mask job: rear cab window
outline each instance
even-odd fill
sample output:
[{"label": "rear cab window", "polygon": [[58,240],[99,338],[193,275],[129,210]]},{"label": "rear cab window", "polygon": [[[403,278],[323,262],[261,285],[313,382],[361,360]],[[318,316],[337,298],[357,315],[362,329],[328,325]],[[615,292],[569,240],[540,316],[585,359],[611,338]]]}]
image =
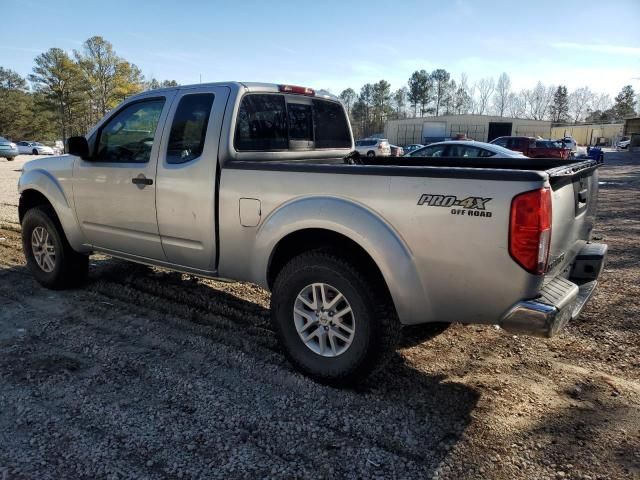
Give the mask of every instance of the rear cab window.
[{"label": "rear cab window", "polygon": [[238,112],[234,140],[234,146],[237,151],[285,151],[331,149],[347,149],[351,147],[351,132],[342,106],[337,102],[304,96],[264,93],[249,93],[242,98]]}]

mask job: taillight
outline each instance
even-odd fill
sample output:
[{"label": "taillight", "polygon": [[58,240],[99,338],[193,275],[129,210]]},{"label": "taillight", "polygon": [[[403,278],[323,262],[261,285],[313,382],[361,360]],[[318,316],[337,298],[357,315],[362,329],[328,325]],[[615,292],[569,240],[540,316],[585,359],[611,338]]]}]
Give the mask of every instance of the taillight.
[{"label": "taillight", "polygon": [[543,274],[547,267],[550,247],[552,214],[551,195],[550,187],[523,193],[513,198],[511,205],[509,235],[509,252],[513,259],[530,273],[537,274]]},{"label": "taillight", "polygon": [[315,91],[313,89],[306,87],[287,85],[279,85],[279,91],[285,93],[289,93],[306,95],[313,96],[315,95]]}]

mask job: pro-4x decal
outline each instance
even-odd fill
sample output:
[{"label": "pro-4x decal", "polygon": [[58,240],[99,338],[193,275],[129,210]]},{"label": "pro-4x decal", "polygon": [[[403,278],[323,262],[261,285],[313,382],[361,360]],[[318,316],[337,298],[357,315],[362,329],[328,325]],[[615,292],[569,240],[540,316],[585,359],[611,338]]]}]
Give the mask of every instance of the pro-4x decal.
[{"label": "pro-4x decal", "polygon": [[[491,217],[492,213],[487,210],[487,204],[493,199],[490,197],[468,197],[460,199],[456,196],[450,195],[422,194],[419,198],[417,204],[436,207],[440,207],[451,208],[451,214],[481,217]],[[460,208],[452,208],[450,207],[462,207]]]}]

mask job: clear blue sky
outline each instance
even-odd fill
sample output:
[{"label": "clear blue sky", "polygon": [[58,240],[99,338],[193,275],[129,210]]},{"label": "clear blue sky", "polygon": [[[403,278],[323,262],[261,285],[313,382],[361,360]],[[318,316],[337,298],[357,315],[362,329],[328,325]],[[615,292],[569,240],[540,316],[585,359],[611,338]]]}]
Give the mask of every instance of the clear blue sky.
[{"label": "clear blue sky", "polygon": [[236,80],[297,83],[318,88],[327,88],[336,93],[349,86],[358,90],[363,83],[387,79],[394,89],[403,85],[414,70],[445,68],[457,78],[465,71],[471,83],[485,76],[496,77],[505,70],[510,76],[515,89],[533,87],[538,79],[548,84],[566,84],[571,89],[582,86],[615,95],[625,83],[640,91],[640,0],[578,1],[484,1],[474,0],[428,1],[288,1],[151,1],[72,1],[0,0],[3,22],[0,32],[0,65],[25,75],[31,72],[34,56],[54,46],[70,52],[91,36],[100,35],[112,42],[118,54],[139,66],[147,77],[174,79],[183,84],[211,81]]}]

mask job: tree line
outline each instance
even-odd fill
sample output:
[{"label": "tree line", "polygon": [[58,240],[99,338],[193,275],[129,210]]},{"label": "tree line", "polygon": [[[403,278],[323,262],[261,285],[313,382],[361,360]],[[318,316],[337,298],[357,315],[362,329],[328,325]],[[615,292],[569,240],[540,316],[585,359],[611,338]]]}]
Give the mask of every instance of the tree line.
[{"label": "tree line", "polygon": [[52,48],[35,57],[32,73],[25,78],[12,70],[0,67],[0,134],[13,140],[30,139],[43,141],[64,140],[73,135],[83,135],[106,113],[127,97],[145,90],[178,85],[174,80],[159,81],[154,78],[146,79],[136,65],[117,55],[111,43],[98,35],[85,40],[80,50],[75,50],[70,54],[59,48]]},{"label": "tree line", "polygon": [[445,69],[437,69],[431,72],[421,70],[413,72],[406,85],[392,92],[390,82],[382,80],[376,83],[368,83],[361,87],[359,93],[349,87],[338,95],[348,111],[356,138],[382,132],[386,120],[391,119],[459,114],[491,115],[538,120],[549,120],[555,123],[567,123],[590,122],[607,123],[621,121],[627,116],[634,115],[636,103],[640,111],[640,102],[630,84],[624,87],[613,101],[608,94],[592,92],[587,86],[569,92],[566,86],[546,85],[539,81],[533,88],[513,91],[508,73],[503,73],[496,78],[487,77],[470,84],[466,74],[462,74],[457,82]]},{"label": "tree line", "polygon": [[[556,123],[599,122],[614,122],[634,114],[637,97],[631,85],[626,85],[613,100],[606,94],[593,92],[586,86],[569,92],[566,86],[549,86],[539,82],[532,88],[513,91],[508,73],[503,73],[495,79],[487,76],[471,84],[464,73],[457,81],[444,69],[414,71],[404,86],[394,91],[387,80],[364,84],[358,93],[350,87],[339,94],[350,116],[355,136],[359,137],[381,132],[387,119],[458,114],[483,114],[540,120],[550,120]],[[177,85],[174,80],[146,79],[136,65],[117,55],[111,43],[98,35],[86,40],[79,49],[70,54],[59,48],[53,48],[35,57],[32,73],[24,78],[12,70],[0,67],[0,134],[12,139],[56,140],[84,134],[106,113],[125,98],[141,91]]]}]

